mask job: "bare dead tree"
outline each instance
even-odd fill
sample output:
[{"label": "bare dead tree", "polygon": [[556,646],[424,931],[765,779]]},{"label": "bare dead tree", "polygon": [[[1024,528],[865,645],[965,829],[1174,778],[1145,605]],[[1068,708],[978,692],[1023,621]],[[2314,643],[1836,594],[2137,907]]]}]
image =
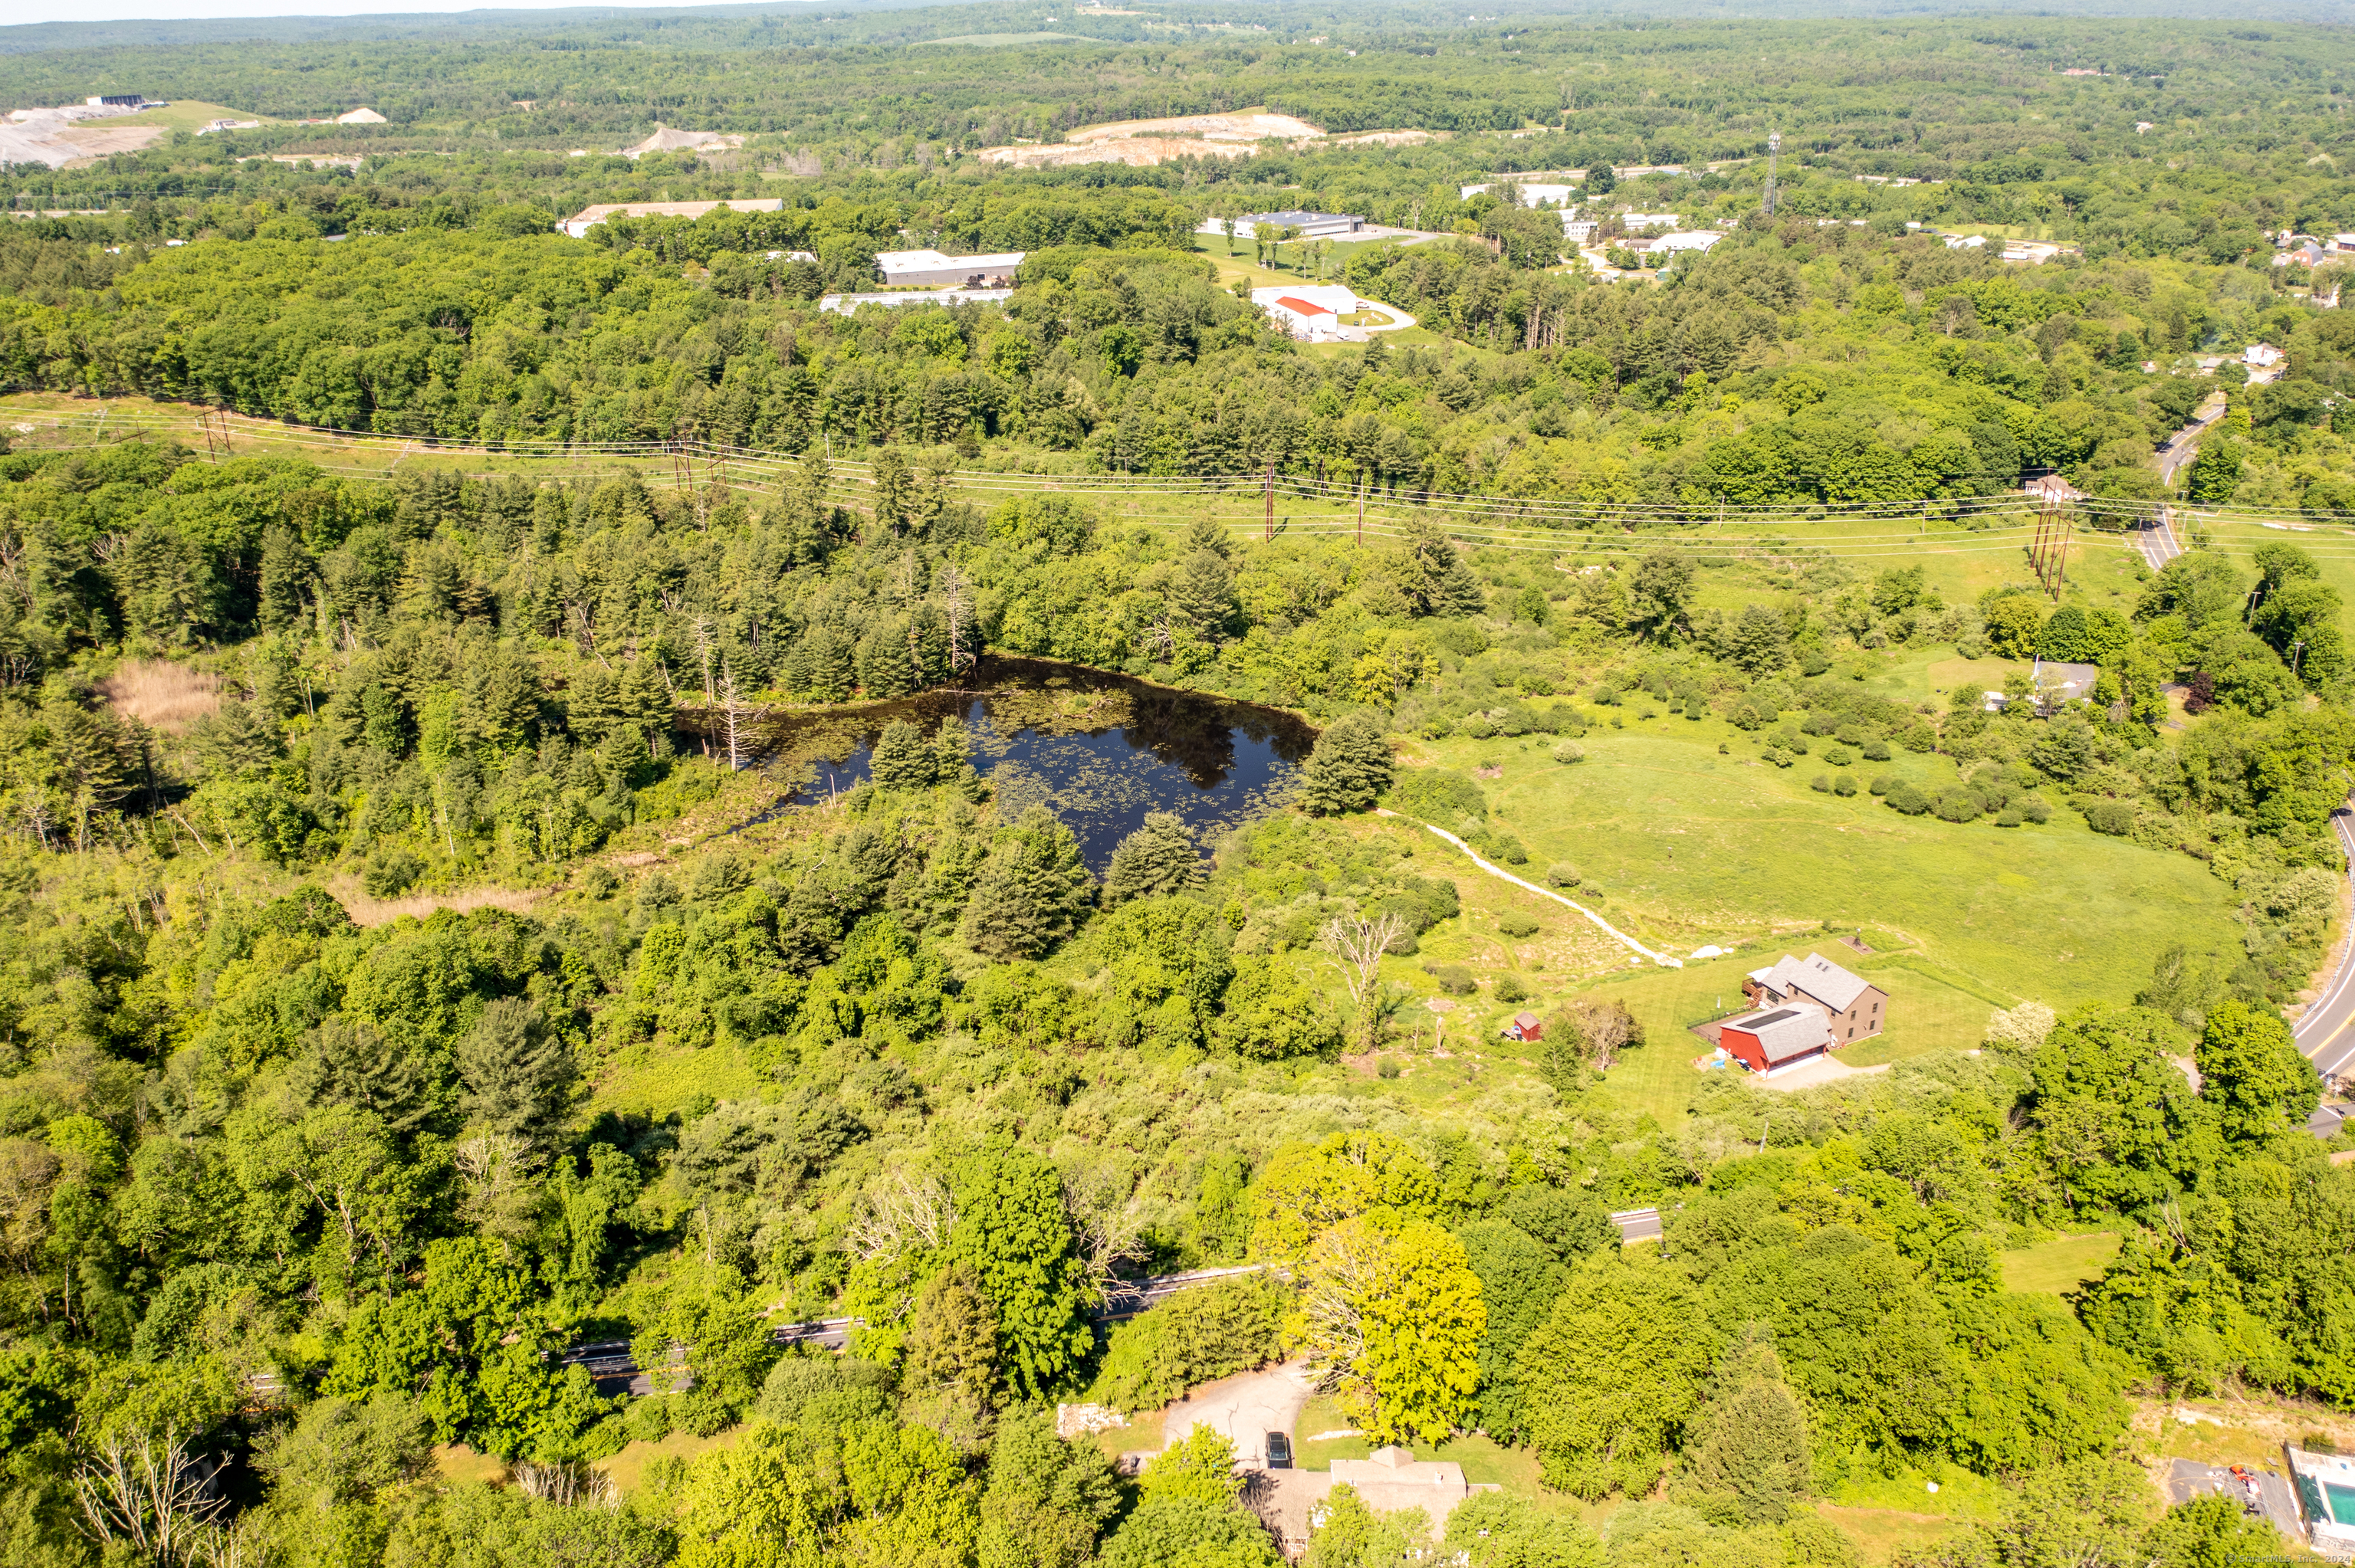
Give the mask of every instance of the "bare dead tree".
[{"label": "bare dead tree", "polygon": [[622,1499],[612,1476],[585,1464],[542,1464],[522,1460],[510,1467],[510,1478],[518,1490],[527,1497],[565,1507],[593,1506],[617,1510]]},{"label": "bare dead tree", "polygon": [[271,1534],[249,1516],[226,1525],[217,1524],[208,1528],[198,1539],[191,1561],[200,1559],[207,1568],[271,1568],[277,1560]]},{"label": "bare dead tree", "polygon": [[849,1250],[863,1262],[893,1257],[917,1245],[931,1251],[943,1245],[955,1219],[954,1199],[940,1178],[900,1169],[885,1182],[866,1193],[859,1212],[847,1227],[846,1238]]},{"label": "bare dead tree", "polygon": [[140,1556],[155,1563],[176,1563],[191,1554],[227,1506],[227,1499],[212,1496],[210,1483],[216,1467],[192,1454],[176,1429],[167,1425],[161,1436],[133,1442],[120,1434],[110,1438],[101,1453],[84,1460],[75,1473],[75,1494],[81,1529],[101,1549],[120,1541]]},{"label": "bare dead tree", "polygon": [[942,566],[934,580],[942,595],[949,621],[950,652],[953,673],[961,673],[966,662],[962,641],[964,626],[970,614],[970,584],[961,570],[952,564]]},{"label": "bare dead tree", "polygon": [[732,773],[744,768],[744,752],[750,726],[765,715],[766,709],[749,706],[741,699],[729,662],[723,655],[719,688],[729,765]]},{"label": "bare dead tree", "polygon": [[1340,971],[1359,1019],[1363,1047],[1370,1050],[1380,993],[1379,965],[1380,957],[1404,931],[1403,918],[1395,913],[1386,913],[1371,920],[1360,916],[1337,916],[1324,927],[1318,941],[1332,957],[1333,966]]},{"label": "bare dead tree", "polygon": [[1066,1211],[1077,1234],[1092,1289],[1100,1297],[1109,1287],[1120,1264],[1142,1258],[1145,1215],[1134,1199],[1130,1176],[1114,1161],[1102,1161],[1063,1174],[1063,1195]]}]

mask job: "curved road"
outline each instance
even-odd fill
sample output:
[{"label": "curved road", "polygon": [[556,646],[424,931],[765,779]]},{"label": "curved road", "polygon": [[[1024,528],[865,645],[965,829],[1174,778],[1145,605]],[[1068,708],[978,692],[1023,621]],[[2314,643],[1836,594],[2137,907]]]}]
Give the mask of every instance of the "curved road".
[{"label": "curved road", "polygon": [[[2342,952],[2339,968],[2318,1000],[2293,1024],[2293,1036],[2299,1047],[2326,1078],[2355,1063],[2355,937],[2350,937]],[[2355,810],[2344,805],[2332,815],[2333,826],[2355,869]]]}]

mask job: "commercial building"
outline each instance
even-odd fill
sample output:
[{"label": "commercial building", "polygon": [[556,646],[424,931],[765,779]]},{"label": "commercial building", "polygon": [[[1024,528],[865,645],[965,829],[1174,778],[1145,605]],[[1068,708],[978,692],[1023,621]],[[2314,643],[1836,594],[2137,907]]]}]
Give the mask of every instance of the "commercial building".
[{"label": "commercial building", "polygon": [[894,289],[945,287],[977,289],[1011,287],[1017,271],[1027,252],[1015,252],[952,256],[932,249],[879,252],[876,260],[888,286]]},{"label": "commercial building", "polygon": [[1359,341],[1364,338],[1363,329],[1345,327],[1339,318],[1360,311],[1363,303],[1349,288],[1340,285],[1297,285],[1252,290],[1252,302],[1266,310],[1271,319],[1296,339],[1311,342]]},{"label": "commercial building", "polygon": [[[1572,205],[1580,187],[1573,185],[1556,183],[1525,183],[1504,181],[1496,184],[1511,184],[1518,190],[1521,205],[1533,208],[1549,206],[1566,208]],[[1491,183],[1461,185],[1459,198],[1467,200],[1473,196],[1486,193],[1496,187]]]},{"label": "commercial building", "polygon": [[[1242,215],[1235,220],[1235,234],[1240,238],[1256,238],[1263,228],[1272,230],[1298,229],[1302,238],[1336,238],[1363,230],[1366,221],[1362,217],[1297,210],[1284,210]],[[1213,231],[1223,233],[1222,222],[1215,222],[1209,226]]]},{"label": "commercial building", "polygon": [[1646,242],[1636,242],[1630,248],[1649,258],[1654,266],[1667,265],[1678,255],[1688,253],[1698,254],[1704,253],[1722,238],[1722,234],[1712,231],[1675,231]]}]

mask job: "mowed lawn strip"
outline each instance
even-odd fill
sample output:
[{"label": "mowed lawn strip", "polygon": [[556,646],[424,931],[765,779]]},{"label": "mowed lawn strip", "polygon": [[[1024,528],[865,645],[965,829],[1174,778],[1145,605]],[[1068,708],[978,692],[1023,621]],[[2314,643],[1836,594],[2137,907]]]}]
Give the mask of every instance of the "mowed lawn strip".
[{"label": "mowed lawn strip", "polygon": [[2061,1238],[2000,1254],[2001,1277],[2008,1290],[2026,1294],[2062,1295],[2101,1275],[2118,1251],[2120,1239],[2116,1233],[2094,1233]]}]

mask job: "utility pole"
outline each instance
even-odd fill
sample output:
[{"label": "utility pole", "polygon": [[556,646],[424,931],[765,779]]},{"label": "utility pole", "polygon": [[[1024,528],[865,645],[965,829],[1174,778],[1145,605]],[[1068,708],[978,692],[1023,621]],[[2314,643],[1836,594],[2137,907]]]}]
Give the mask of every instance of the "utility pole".
[{"label": "utility pole", "polygon": [[2065,581],[2065,573],[2070,546],[2073,539],[2073,518],[2064,518],[2062,535],[2056,542],[2051,597],[2056,603],[2060,600]]},{"label": "utility pole", "polygon": [[1359,482],[1356,534],[1356,544],[1362,548],[1365,503],[1366,479],[1361,471]]},{"label": "utility pole", "polygon": [[1769,166],[1764,190],[1764,212],[1768,218],[1774,215],[1776,200],[1776,180],[1780,137],[1778,130],[1771,132],[1768,139],[1769,154]]},{"label": "utility pole", "polygon": [[1264,540],[1272,544],[1273,535],[1273,489],[1275,465],[1271,461],[1265,465],[1264,492]]}]

